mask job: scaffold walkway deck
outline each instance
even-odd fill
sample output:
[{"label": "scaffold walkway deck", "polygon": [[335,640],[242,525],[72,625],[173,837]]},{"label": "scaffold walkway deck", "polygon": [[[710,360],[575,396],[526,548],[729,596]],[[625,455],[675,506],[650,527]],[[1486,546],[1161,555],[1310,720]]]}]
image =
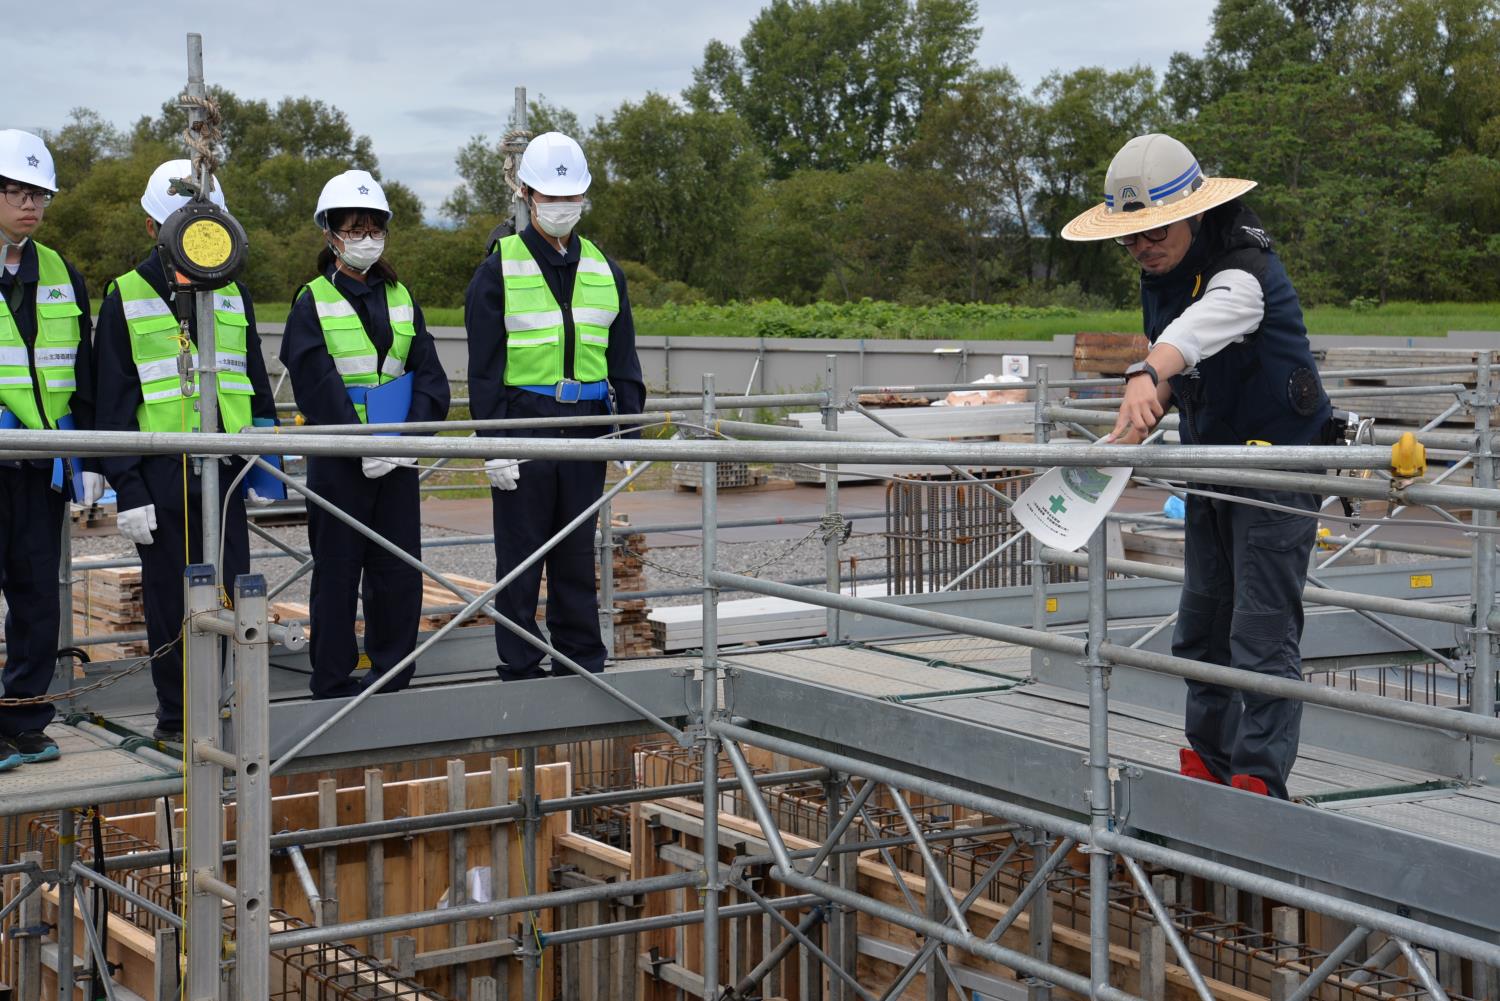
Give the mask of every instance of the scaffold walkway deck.
[{"label": "scaffold walkway deck", "polygon": [[26,765],[0,775],[0,816],[133,799],[144,799],[181,792],[182,787],[181,766],[149,745],[121,738],[87,721],[80,726],[58,721],[47,728],[47,732],[58,744],[62,755],[58,760]]}]

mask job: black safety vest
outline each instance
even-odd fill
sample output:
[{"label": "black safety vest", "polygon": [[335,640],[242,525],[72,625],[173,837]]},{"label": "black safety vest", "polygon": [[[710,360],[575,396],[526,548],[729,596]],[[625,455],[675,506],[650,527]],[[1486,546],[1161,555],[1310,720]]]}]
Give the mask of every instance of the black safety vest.
[{"label": "black safety vest", "polygon": [[1264,317],[1255,332],[1198,363],[1195,373],[1176,376],[1170,381],[1182,421],[1181,437],[1186,444],[1244,444],[1252,439],[1282,446],[1320,443],[1332,409],[1318,376],[1297,294],[1253,213],[1233,202],[1209,214],[1185,262],[1165,276],[1143,276],[1141,291],[1145,333],[1153,344],[1168,325],[1213,287],[1214,276],[1226,270],[1244,270],[1259,280],[1264,298]]}]

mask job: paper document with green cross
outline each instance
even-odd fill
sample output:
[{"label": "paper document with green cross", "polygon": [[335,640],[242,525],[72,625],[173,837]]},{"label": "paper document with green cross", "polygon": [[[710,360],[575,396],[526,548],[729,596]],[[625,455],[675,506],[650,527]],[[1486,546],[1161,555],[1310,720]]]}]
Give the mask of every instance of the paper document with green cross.
[{"label": "paper document with green cross", "polygon": [[1037,479],[1016,501],[1014,511],[1018,520],[1041,544],[1073,552],[1086,544],[1093,532],[1114,506],[1133,472],[1130,467],[1054,467]]}]

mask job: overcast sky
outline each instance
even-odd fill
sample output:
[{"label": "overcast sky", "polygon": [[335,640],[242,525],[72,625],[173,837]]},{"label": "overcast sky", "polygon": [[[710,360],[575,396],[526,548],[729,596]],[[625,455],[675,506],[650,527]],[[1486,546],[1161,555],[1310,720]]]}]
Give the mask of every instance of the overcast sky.
[{"label": "overcast sky", "polygon": [[[675,96],[686,86],[708,40],[737,43],[765,0],[578,0],[530,5],[482,0],[437,0],[351,4],[263,0],[214,4],[62,2],[37,7],[7,27],[5,100],[0,106],[0,127],[57,128],[74,106],[90,107],[124,128],[181,90],[185,79],[185,31],[203,33],[207,79],[242,96],[274,100],[290,95],[311,95],[344,109],[356,131],[371,136],[384,173],[415,188],[432,218],[457,181],[453,154],[473,133],[502,131],[516,84],[578,113],[585,124],[652,89]],[[1095,64],[1117,69],[1142,61],[1161,72],[1173,51],[1199,52],[1208,37],[1212,0],[1119,3],[1102,0],[979,0],[982,37],[975,57],[984,66],[1008,65],[1028,87],[1053,70]]]}]

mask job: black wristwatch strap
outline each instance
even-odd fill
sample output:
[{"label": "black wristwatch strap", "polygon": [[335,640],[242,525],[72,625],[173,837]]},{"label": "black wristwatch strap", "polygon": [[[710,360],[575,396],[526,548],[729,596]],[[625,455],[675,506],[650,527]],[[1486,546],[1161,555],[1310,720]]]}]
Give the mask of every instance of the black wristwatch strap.
[{"label": "black wristwatch strap", "polygon": [[1148,362],[1144,360],[1133,364],[1126,369],[1124,375],[1127,380],[1132,377],[1139,374],[1148,374],[1154,386],[1159,386],[1160,381],[1159,376],[1154,367]]}]

